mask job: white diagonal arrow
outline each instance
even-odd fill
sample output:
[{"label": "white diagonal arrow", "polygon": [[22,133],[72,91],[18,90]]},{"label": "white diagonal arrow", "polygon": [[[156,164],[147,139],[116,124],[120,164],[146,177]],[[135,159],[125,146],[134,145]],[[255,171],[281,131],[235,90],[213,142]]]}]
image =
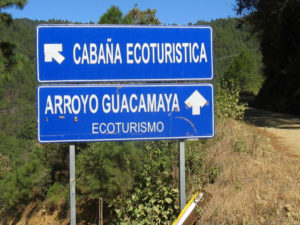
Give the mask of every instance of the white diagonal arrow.
[{"label": "white diagonal arrow", "polygon": [[196,89],[191,96],[187,99],[186,99],[185,103],[190,109],[192,106],[192,115],[200,115],[200,108],[209,103],[207,101]]},{"label": "white diagonal arrow", "polygon": [[52,62],[54,58],[54,60],[58,63],[60,64],[64,61],[65,57],[59,52],[61,52],[63,51],[63,47],[62,44],[44,44],[44,57],[45,55],[44,61],[47,62]]}]

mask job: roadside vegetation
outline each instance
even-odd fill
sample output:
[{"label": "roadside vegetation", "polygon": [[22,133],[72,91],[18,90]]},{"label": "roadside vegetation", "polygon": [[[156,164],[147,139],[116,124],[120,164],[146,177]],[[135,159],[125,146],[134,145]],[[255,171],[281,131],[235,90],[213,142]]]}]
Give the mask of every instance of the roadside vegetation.
[{"label": "roadside vegetation", "polygon": [[217,137],[218,141],[207,149],[208,154],[204,161],[205,167],[211,168],[211,164],[216,170],[218,175],[213,181],[204,186],[205,191],[212,195],[211,200],[206,204],[204,208],[199,210],[201,217],[197,224],[247,224],[251,225],[260,224],[300,224],[300,214],[298,209],[300,206],[299,197],[300,161],[299,156],[293,154],[285,147],[278,142],[278,138],[264,131],[235,120],[229,119],[218,123],[217,130],[219,133]]}]

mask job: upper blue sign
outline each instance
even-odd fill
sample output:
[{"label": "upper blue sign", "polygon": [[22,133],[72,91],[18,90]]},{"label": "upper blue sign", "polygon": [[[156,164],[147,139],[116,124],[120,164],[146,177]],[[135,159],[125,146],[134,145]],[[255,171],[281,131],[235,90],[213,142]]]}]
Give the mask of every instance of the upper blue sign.
[{"label": "upper blue sign", "polygon": [[189,84],[175,85],[162,84],[160,85],[83,85],[39,86],[37,92],[38,136],[38,140],[43,143],[56,142],[106,141],[139,140],[176,139],[199,138],[210,138],[214,136],[214,101],[213,86],[210,84]]},{"label": "upper blue sign", "polygon": [[132,81],[205,80],[209,80],[213,79],[213,63],[212,28],[207,26],[119,26],[97,25],[41,25],[36,28],[37,80],[40,82],[86,82],[109,81]]}]

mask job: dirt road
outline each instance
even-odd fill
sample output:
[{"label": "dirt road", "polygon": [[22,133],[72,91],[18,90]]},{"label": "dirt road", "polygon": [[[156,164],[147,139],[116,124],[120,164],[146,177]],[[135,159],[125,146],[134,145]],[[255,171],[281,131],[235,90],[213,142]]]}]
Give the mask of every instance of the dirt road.
[{"label": "dirt road", "polygon": [[247,108],[245,115],[245,121],[263,129],[274,134],[279,138],[281,143],[286,146],[289,150],[299,155],[300,155],[300,117],[297,117],[289,115],[271,112],[269,111],[260,110],[252,108]]}]

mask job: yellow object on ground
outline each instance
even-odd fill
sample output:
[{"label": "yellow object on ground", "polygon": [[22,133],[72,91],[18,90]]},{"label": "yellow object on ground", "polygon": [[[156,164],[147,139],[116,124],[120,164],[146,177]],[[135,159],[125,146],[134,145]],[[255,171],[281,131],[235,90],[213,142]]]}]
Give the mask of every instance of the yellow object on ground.
[{"label": "yellow object on ground", "polygon": [[191,199],[182,211],[178,217],[173,224],[174,225],[182,225],[184,224],[195,209],[197,204],[202,197],[203,197],[203,193],[202,193],[199,191],[196,192],[196,193]]}]

